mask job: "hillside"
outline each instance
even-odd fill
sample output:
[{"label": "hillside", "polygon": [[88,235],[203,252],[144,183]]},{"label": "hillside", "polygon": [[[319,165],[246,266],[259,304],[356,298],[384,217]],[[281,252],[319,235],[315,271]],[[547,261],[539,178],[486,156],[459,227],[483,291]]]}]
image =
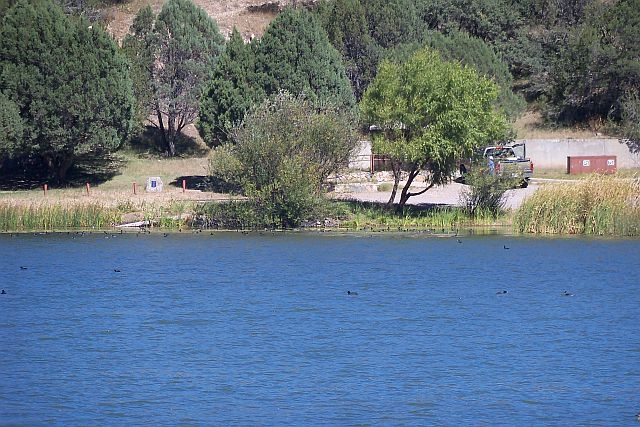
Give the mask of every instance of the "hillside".
[{"label": "hillside", "polygon": [[[276,14],[276,9],[287,2],[273,2],[266,0],[194,0],[195,4],[204,9],[218,24],[222,33],[226,35],[230,34],[234,26],[238,28],[243,37],[248,40],[255,36],[260,36]],[[107,8],[106,15],[108,24],[107,29],[117,40],[122,40],[129,30],[135,16],[139,9],[148,4],[152,7],[155,13],[159,13],[166,0],[132,0],[131,2]]]}]

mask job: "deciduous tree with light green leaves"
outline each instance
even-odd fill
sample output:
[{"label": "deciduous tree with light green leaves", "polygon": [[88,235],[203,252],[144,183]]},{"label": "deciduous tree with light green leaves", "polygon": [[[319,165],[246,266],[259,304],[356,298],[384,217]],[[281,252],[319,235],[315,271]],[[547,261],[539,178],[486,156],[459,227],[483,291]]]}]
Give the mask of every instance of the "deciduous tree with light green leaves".
[{"label": "deciduous tree with light green leaves", "polygon": [[[498,89],[494,83],[478,74],[474,69],[456,63],[443,61],[437,52],[423,48],[402,64],[383,61],[376,77],[365,93],[360,106],[362,118],[367,124],[374,125],[381,130],[373,132],[373,149],[377,153],[389,156],[393,167],[394,185],[388,204],[394,203],[403,169],[408,174],[398,205],[398,210],[402,210],[410,197],[422,194],[435,185],[447,183],[454,173],[458,160],[471,155],[474,150],[483,145],[504,138],[508,130],[507,121],[495,108]],[[410,192],[411,185],[421,172],[425,172],[427,183],[425,188],[416,192]]]}]

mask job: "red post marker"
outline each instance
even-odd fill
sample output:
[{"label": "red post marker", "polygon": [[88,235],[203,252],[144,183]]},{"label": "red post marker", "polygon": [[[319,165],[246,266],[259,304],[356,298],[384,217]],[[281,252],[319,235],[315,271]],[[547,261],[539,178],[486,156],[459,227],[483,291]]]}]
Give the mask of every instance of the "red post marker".
[{"label": "red post marker", "polygon": [[49,185],[45,183],[43,186],[44,196],[48,195],[47,194],[48,186]]},{"label": "red post marker", "polygon": [[186,181],[184,178],[182,181],[182,184],[183,194],[186,190]]},{"label": "red post marker", "polygon": [[131,183],[133,184],[133,194],[136,195],[136,182]]},{"label": "red post marker", "polygon": [[91,194],[90,193],[90,185],[87,181],[86,186],[86,187],[87,195]]}]

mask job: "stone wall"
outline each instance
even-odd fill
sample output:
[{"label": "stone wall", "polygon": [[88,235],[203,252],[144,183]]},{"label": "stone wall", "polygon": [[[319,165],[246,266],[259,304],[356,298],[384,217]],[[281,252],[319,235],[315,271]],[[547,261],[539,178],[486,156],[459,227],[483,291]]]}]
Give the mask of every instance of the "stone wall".
[{"label": "stone wall", "polygon": [[523,139],[516,142],[526,142],[526,154],[534,164],[534,167],[545,168],[567,168],[567,156],[592,156],[615,155],[617,158],[617,168],[640,168],[640,154],[630,152],[626,144],[620,143],[618,139],[612,138],[600,138],[597,139]]}]

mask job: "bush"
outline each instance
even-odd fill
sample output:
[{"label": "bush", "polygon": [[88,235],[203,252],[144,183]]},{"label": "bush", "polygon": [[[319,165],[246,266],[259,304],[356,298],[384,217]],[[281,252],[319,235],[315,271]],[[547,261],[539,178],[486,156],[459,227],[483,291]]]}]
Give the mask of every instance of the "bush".
[{"label": "bush", "polygon": [[482,217],[490,214],[493,218],[497,218],[498,214],[505,209],[505,200],[504,196],[506,191],[515,187],[521,181],[521,177],[514,177],[489,173],[489,171],[481,167],[477,166],[465,175],[465,182],[470,185],[461,192],[461,201],[469,217],[474,218]]}]

